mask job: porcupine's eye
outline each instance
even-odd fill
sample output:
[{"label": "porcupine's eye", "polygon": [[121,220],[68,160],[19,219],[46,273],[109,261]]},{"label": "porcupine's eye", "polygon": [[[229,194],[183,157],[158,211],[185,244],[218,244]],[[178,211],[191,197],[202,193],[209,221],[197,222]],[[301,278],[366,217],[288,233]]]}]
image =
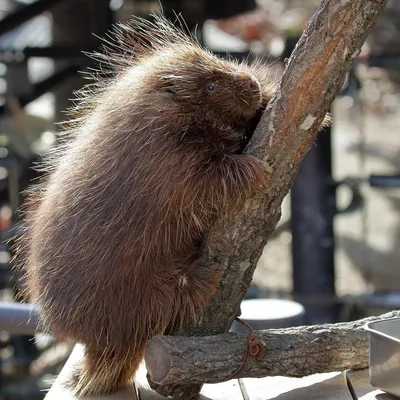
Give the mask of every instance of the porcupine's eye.
[{"label": "porcupine's eye", "polygon": [[216,91],[216,83],[211,83],[207,85],[207,91],[210,93],[212,93]]}]

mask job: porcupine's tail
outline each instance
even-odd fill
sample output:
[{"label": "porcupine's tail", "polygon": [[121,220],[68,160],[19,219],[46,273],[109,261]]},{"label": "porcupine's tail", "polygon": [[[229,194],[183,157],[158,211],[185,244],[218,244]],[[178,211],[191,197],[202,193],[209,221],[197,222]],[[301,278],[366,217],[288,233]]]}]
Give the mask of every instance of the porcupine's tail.
[{"label": "porcupine's tail", "polygon": [[101,353],[94,349],[86,348],[83,361],[80,367],[74,372],[74,376],[72,382],[70,382],[73,393],[76,397],[81,398],[88,395],[98,395],[112,392],[123,388],[127,386],[137,370],[143,358],[145,347],[144,345],[139,349],[129,349],[128,353],[122,354],[119,352],[105,350]]}]

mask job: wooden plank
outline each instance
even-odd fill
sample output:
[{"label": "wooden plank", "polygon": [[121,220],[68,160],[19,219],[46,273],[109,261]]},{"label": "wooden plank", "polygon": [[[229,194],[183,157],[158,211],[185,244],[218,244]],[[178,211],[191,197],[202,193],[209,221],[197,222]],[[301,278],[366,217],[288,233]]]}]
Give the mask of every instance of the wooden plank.
[{"label": "wooden plank", "polygon": [[396,398],[378,389],[374,388],[370,385],[368,368],[367,370],[350,371],[348,375],[350,379],[356,393],[359,399],[360,400],[392,400]]},{"label": "wooden plank", "polygon": [[[112,394],[100,396],[86,396],[84,400],[161,400],[166,399],[150,389],[146,377],[146,369],[144,363],[142,363],[137,373],[135,381],[139,395],[138,397],[133,385]],[[83,347],[80,345],[76,345],[63,369],[45,398],[45,400],[78,400],[65,385],[68,380],[74,365],[78,364],[83,359]],[[199,400],[244,400],[237,380],[230,381],[219,384],[213,384],[205,385]]]},{"label": "wooden plank", "polygon": [[230,381],[217,384],[208,384],[204,385],[202,390],[201,395],[199,400],[208,400],[212,399],[217,400],[247,400],[243,396],[238,380],[230,380]]},{"label": "wooden plank", "polygon": [[[44,399],[46,400],[77,400],[75,396],[71,392],[65,385],[71,375],[74,365],[78,364],[83,359],[83,347],[80,345],[76,345],[64,367]],[[111,394],[102,396],[86,396],[84,400],[139,400],[133,385],[131,385],[127,388]]]},{"label": "wooden plank", "polygon": [[317,374],[310,376],[301,378],[279,377],[251,378],[241,379],[244,388],[249,400],[265,400],[274,399],[279,396],[279,400],[319,400],[323,399],[330,400],[350,400],[349,392],[345,384],[344,378],[340,372],[333,372],[329,373]]},{"label": "wooden plank", "polygon": [[[343,375],[339,372],[325,373],[302,378],[275,377],[239,379],[217,384],[205,384],[199,400],[268,400],[272,399],[287,400],[351,400]],[[146,377],[146,369],[143,362],[136,376],[136,384],[139,395],[138,397],[133,385],[112,394],[100,396],[87,396],[84,400],[160,400],[165,399],[150,389]],[[63,369],[45,398],[45,400],[77,400],[65,386],[74,366],[80,362],[83,356],[83,347],[77,344]],[[394,398],[372,387],[369,382],[368,370],[349,372],[349,376],[359,400],[388,400]]]},{"label": "wooden plank", "polygon": [[[265,400],[274,399],[279,396],[279,400],[346,400],[350,400],[351,398],[343,376],[341,372],[332,372],[334,373],[318,374],[301,378],[275,377],[271,377],[256,379],[247,378],[241,380],[245,388],[245,400]],[[349,371],[348,375],[359,400],[392,400],[394,397],[370,386],[368,369],[365,370]]]}]

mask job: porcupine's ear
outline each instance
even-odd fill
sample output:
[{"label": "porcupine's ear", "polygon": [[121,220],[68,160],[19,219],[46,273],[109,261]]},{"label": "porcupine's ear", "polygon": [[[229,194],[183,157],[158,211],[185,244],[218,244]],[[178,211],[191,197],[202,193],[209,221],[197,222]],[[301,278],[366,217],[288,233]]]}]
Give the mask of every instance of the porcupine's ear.
[{"label": "porcupine's ear", "polygon": [[166,92],[176,94],[176,87],[174,83],[178,77],[172,74],[165,74],[161,76],[160,76],[158,80],[158,89],[160,89]]}]

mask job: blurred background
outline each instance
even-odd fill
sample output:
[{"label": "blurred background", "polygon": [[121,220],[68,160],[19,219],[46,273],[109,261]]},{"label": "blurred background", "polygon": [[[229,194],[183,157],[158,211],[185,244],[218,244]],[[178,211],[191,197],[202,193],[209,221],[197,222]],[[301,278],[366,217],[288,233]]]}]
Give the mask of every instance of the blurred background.
[{"label": "blurred background", "polygon": [[[389,0],[385,12],[369,37],[332,108],[333,126],[321,133],[304,162],[293,189],[284,202],[282,220],[260,259],[247,299],[290,300],[282,309],[282,314],[289,309],[289,322],[269,315],[265,302],[259,310],[267,328],[272,319],[279,325],[313,324],[349,320],[400,308],[400,155],[400,1]],[[42,399],[72,350],[64,344],[55,344],[50,334],[34,333],[37,317],[28,304],[16,299],[16,275],[11,273],[11,255],[12,236],[17,235],[21,217],[18,210],[24,200],[22,192],[37,175],[30,167],[56,143],[57,122],[63,121],[74,91],[86,82],[78,73],[87,69],[92,61],[81,53],[96,49],[99,44],[98,36],[103,36],[113,22],[129,20],[131,15],[148,17],[149,13],[160,9],[160,2],[128,0],[0,0],[0,400]],[[161,3],[165,14],[174,20],[174,12],[182,14],[189,27],[203,44],[222,56],[262,58],[278,76],[282,73],[284,59],[289,56],[304,28],[321,1],[315,0],[173,0]]]}]

